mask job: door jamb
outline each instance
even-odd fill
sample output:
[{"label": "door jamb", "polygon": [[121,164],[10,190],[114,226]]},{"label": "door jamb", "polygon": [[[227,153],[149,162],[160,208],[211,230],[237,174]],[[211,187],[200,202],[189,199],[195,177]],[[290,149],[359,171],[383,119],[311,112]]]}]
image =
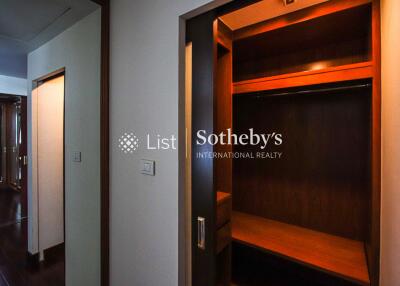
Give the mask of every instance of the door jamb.
[{"label": "door jamb", "polygon": [[109,219],[109,141],[110,137],[109,116],[109,84],[110,78],[109,74],[110,70],[110,0],[90,0],[93,2],[101,6],[101,53],[100,88],[100,174],[101,178],[100,187],[100,201],[101,212],[100,216],[101,230],[101,252],[100,256],[101,269],[100,286],[110,286],[109,241],[110,232]]}]

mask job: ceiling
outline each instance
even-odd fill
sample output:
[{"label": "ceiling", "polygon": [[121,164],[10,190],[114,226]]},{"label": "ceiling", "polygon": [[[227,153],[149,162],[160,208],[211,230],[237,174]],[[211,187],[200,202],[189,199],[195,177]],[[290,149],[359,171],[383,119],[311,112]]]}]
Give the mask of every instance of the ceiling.
[{"label": "ceiling", "polygon": [[27,54],[39,47],[99,7],[90,0],[0,0],[0,74],[15,77],[26,78],[27,68]]},{"label": "ceiling", "polygon": [[329,0],[297,0],[292,4],[285,6],[283,0],[263,0],[256,3],[230,13],[220,17],[225,24],[233,30],[235,30],[263,21],[277,17],[281,15],[286,14],[314,5],[324,2],[326,2]]}]

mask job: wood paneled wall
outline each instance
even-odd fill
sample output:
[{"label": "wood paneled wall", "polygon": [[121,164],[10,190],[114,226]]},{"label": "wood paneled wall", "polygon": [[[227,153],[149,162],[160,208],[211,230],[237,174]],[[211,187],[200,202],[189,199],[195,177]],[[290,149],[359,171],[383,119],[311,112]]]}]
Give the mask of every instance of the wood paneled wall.
[{"label": "wood paneled wall", "polygon": [[284,143],[278,147],[271,144],[264,150],[260,150],[258,146],[238,146],[233,150],[243,152],[282,152],[281,159],[235,159],[233,165],[233,209],[240,211],[357,240],[366,240],[369,222],[370,174],[369,170],[370,160],[370,142],[371,138],[370,127],[371,89],[363,89],[355,91],[347,91],[324,93],[312,95],[272,96],[259,96],[246,95],[234,97],[234,129],[239,134],[248,133],[249,128],[254,128],[254,133],[282,133]]}]

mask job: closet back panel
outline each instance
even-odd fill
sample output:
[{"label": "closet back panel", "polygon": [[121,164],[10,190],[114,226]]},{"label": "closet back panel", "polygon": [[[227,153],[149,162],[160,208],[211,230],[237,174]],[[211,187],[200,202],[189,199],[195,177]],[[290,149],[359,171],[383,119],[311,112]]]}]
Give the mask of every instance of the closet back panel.
[{"label": "closet back panel", "polygon": [[[233,159],[233,211],[240,211],[292,224],[358,240],[365,240],[369,225],[370,184],[371,92],[370,88],[363,89],[328,92],[313,94],[277,96],[260,96],[248,94],[234,97],[233,108],[233,127],[235,134],[248,133],[250,128],[254,128],[254,133],[270,133],[274,132],[283,134],[283,144],[279,146],[269,144],[265,151],[277,151],[283,153],[281,159]],[[236,146],[233,151],[250,152],[260,151],[259,146]]]}]

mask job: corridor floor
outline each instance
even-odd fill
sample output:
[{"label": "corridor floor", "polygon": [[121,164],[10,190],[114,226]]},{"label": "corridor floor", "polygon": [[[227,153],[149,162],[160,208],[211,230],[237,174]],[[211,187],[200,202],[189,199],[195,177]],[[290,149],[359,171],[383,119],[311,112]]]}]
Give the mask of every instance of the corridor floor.
[{"label": "corridor floor", "polygon": [[41,263],[29,263],[27,257],[27,217],[21,217],[21,201],[19,193],[8,188],[0,188],[0,286],[61,286],[65,285],[64,280],[64,259],[63,255],[56,256]]}]

